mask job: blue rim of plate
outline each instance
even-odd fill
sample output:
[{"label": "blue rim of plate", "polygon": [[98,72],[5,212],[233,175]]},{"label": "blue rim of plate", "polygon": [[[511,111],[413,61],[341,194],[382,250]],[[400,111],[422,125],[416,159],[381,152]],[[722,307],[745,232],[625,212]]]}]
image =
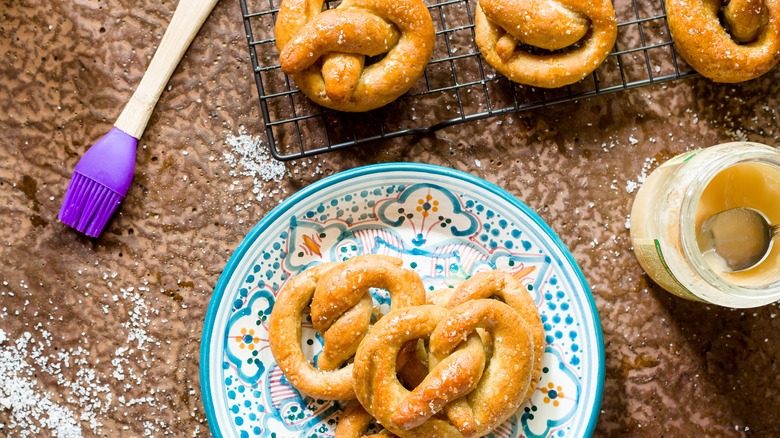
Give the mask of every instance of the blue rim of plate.
[{"label": "blue rim of plate", "polygon": [[311,184],[280,203],[257,223],[242,241],[232,255],[221,275],[210,300],[205,319],[202,334],[200,357],[200,384],[204,408],[211,433],[216,437],[223,437],[218,425],[212,395],[209,390],[211,377],[209,364],[210,348],[215,319],[217,313],[227,286],[238,264],[254,242],[266,229],[291,208],[325,187],[347,180],[370,174],[404,171],[430,173],[464,181],[495,195],[524,214],[547,235],[569,264],[581,286],[591,315],[598,354],[596,376],[597,387],[595,391],[593,406],[586,430],[588,436],[593,435],[599,415],[605,376],[605,358],[602,329],[594,298],[584,275],[569,250],[553,230],[529,207],[503,189],[492,183],[464,172],[440,166],[420,163],[385,163],[364,166],[340,172]]}]

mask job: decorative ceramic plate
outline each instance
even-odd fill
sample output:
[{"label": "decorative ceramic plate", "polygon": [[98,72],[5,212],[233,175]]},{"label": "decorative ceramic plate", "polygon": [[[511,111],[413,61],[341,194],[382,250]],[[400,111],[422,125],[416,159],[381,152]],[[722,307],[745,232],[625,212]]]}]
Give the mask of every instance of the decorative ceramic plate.
[{"label": "decorative ceramic plate", "polygon": [[[503,190],[483,180],[451,169],[421,164],[391,164],[362,167],[328,177],[300,191],[273,210],[249,233],[230,259],[216,286],[206,317],[201,350],[201,381],[205,410],[214,436],[239,437],[331,437],[341,412],[339,403],[303,397],[288,383],[271,354],[267,341],[267,319],[279,290],[293,275],[325,261],[340,261],[360,254],[377,253],[401,257],[406,267],[417,270],[428,289],[456,286],[477,271],[495,269],[526,273],[522,280],[539,308],[546,335],[543,373],[536,393],[490,437],[581,437],[591,435],[599,412],[604,376],[603,340],[595,304],[585,279],[564,244],[534,212]],[[321,340],[311,327],[304,327],[304,342],[313,358],[321,348]],[[387,304],[387,297],[378,292],[374,299],[382,307]]]}]

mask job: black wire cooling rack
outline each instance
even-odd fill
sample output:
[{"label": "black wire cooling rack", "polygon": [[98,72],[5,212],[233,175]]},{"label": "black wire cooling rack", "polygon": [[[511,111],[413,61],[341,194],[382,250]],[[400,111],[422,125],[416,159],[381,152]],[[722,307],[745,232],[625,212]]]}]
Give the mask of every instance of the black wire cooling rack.
[{"label": "black wire cooling rack", "polygon": [[[408,93],[389,105],[367,113],[344,113],[323,108],[310,101],[280,69],[279,56],[274,37],[274,21],[282,0],[240,0],[263,121],[272,155],[279,160],[291,160],[338,149],[401,136],[424,134],[452,125],[589,97],[668,81],[697,74],[674,52],[662,0],[615,0],[614,4],[619,23],[617,43],[607,60],[590,76],[575,84],[557,89],[542,89],[516,84],[503,77],[482,59],[474,41],[473,17],[476,0],[428,0],[436,31],[436,44],[433,57],[423,77]],[[327,8],[337,7],[341,0],[324,0]]]}]

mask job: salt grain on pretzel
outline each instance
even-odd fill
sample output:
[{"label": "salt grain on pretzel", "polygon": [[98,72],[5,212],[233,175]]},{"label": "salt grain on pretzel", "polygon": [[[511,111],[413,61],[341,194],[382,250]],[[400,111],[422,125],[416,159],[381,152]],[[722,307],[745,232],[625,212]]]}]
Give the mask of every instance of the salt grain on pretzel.
[{"label": "salt grain on pretzel", "polygon": [[617,35],[617,21],[611,0],[479,0],[475,16],[475,38],[480,51],[490,65],[512,81],[523,84],[547,88],[556,88],[577,82],[595,70],[607,57],[615,43]]},{"label": "salt grain on pretzel", "polygon": [[780,0],[666,0],[665,4],[670,31],[676,47],[686,61],[701,74],[717,82],[733,83],[753,79],[769,71],[780,59]]},{"label": "salt grain on pretzel", "polygon": [[[322,11],[323,0],[283,0],[275,25],[276,41],[280,54],[281,69],[291,75],[300,89],[312,100],[323,106],[337,110],[353,112],[366,111],[386,105],[410,89],[421,76],[433,53],[435,35],[431,15],[421,0],[343,0],[338,8]],[[370,67],[365,65],[366,56],[385,56]]]}]

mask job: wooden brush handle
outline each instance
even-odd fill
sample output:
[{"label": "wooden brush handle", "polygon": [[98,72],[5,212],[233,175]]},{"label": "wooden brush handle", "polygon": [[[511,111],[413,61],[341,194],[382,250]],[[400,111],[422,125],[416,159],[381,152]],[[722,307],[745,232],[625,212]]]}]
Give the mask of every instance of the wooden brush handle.
[{"label": "wooden brush handle", "polygon": [[115,123],[115,127],[139,140],[143,133],[153,110],[164,88],[181,59],[200,28],[216,4],[219,0],[179,0],[178,4],[168,27],[139,85]]}]

